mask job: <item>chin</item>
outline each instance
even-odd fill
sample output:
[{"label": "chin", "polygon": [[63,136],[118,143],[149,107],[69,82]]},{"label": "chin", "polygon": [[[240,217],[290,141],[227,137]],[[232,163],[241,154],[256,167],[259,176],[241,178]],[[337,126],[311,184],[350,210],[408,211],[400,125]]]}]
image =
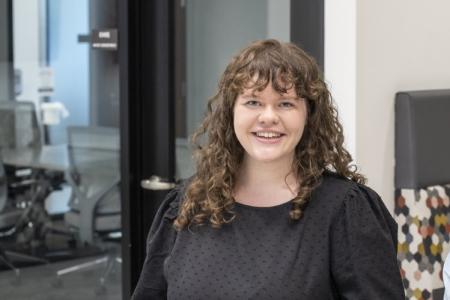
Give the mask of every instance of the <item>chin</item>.
[{"label": "chin", "polygon": [[263,162],[267,163],[280,160],[282,157],[283,156],[279,156],[259,155],[250,155],[250,157],[251,159],[259,162]]},{"label": "chin", "polygon": [[254,151],[256,149],[252,149],[253,151],[245,152],[249,159],[258,162],[268,163],[272,162],[288,160],[294,156],[294,151],[290,152],[291,151]]}]

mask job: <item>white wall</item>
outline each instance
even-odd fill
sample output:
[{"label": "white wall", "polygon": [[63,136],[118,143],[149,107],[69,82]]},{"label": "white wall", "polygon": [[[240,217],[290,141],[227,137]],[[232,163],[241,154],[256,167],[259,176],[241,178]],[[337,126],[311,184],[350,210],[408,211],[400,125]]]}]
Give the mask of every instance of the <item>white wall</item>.
[{"label": "white wall", "polygon": [[325,0],[325,77],[337,104],[344,129],[347,147],[361,170],[368,178],[368,185],[380,194],[390,211],[394,210],[394,103],[395,93],[402,90],[410,90],[450,88],[450,16],[450,2],[446,0],[436,0],[431,3],[418,0],[377,1],[363,0],[332,1]]},{"label": "white wall", "polygon": [[338,109],[339,117],[342,123],[344,130],[346,148],[351,154],[354,160],[357,162],[356,151],[356,0],[341,1],[331,0],[325,0],[325,31],[324,68],[325,78]]},{"label": "white wall", "polygon": [[41,54],[40,53],[41,48],[39,43],[40,35],[39,31],[40,27],[39,10],[40,12],[40,4],[39,0],[13,0],[13,44],[14,68],[22,71],[22,93],[17,96],[16,100],[33,101],[38,108],[39,98],[38,90],[39,84],[39,75]]},{"label": "white wall", "polygon": [[360,0],[357,4],[357,67],[356,116],[356,149],[357,161],[362,168],[362,172],[368,176],[369,183],[382,197],[392,213],[394,205],[394,99],[396,91],[407,90],[450,88],[450,1],[444,0],[425,1],[421,0],[377,0]]}]

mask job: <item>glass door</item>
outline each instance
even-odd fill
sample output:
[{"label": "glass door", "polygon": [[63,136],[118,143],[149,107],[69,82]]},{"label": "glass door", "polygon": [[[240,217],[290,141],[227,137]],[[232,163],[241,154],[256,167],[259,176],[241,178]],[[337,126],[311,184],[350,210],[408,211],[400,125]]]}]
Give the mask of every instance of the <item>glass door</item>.
[{"label": "glass door", "polygon": [[194,173],[191,150],[189,144],[189,138],[199,125],[203,118],[207,102],[214,94],[221,74],[232,57],[241,49],[251,42],[260,39],[274,38],[286,42],[290,41],[290,0],[250,0],[246,1],[234,0],[227,1],[213,0],[181,0],[177,8],[178,13],[177,32],[177,51],[178,55],[175,67],[177,73],[175,86],[177,87],[175,118],[176,130],[176,178],[187,178]]},{"label": "glass door", "polygon": [[121,127],[120,106],[117,1],[82,0],[75,3],[61,0],[1,0],[0,5],[0,45],[0,150],[0,234],[0,299],[99,299],[122,299],[122,266],[121,243],[122,239],[121,150]]}]

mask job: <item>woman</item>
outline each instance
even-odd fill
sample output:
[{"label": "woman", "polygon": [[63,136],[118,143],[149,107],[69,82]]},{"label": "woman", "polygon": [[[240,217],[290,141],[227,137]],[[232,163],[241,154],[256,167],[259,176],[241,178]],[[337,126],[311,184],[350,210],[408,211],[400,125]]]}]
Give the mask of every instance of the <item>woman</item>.
[{"label": "woman", "polygon": [[[210,100],[205,120],[193,138],[197,146],[197,172],[191,179],[170,192],[158,211],[150,231],[147,246],[147,257],[132,299],[404,299],[403,288],[396,258],[396,225],[377,194],[363,184],[365,180],[351,164],[352,158],[345,149],[342,130],[330,95],[314,60],[294,44],[265,40],[252,43],[231,60],[221,78],[216,96]],[[208,137],[202,146],[198,141],[203,134]]]}]

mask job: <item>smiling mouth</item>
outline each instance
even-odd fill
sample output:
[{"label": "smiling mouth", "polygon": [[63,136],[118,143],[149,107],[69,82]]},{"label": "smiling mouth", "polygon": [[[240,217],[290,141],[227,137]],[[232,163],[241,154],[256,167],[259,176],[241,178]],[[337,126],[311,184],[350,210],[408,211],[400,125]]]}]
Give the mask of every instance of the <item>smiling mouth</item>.
[{"label": "smiling mouth", "polygon": [[252,132],[253,135],[259,138],[267,139],[268,140],[272,139],[276,139],[280,138],[286,134],[281,133],[269,132]]}]

